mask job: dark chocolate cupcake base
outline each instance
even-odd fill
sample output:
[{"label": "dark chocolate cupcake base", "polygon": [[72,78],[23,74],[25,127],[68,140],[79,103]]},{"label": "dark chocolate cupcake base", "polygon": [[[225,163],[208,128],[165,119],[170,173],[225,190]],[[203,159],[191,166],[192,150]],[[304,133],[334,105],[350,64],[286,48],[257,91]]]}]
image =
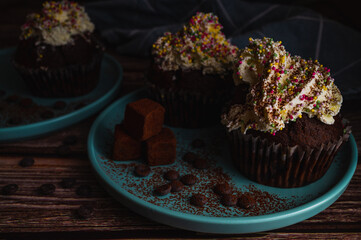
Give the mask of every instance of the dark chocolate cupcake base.
[{"label": "dark chocolate cupcake base", "polygon": [[343,135],[337,141],[324,143],[318,147],[303,147],[299,145],[292,146],[284,145],[280,143],[271,142],[258,136],[256,137],[249,134],[242,134],[239,130],[235,130],[228,132],[228,136],[231,146],[232,157],[235,167],[246,177],[258,183],[270,186],[286,188],[291,188],[304,186],[316,181],[324,175],[330,166],[336,154],[344,142],[348,140],[352,128],[346,127]]},{"label": "dark chocolate cupcake base", "polygon": [[74,97],[84,95],[90,92],[96,87],[98,83],[101,64],[102,54],[93,57],[92,61],[88,64],[84,65],[70,65],[62,68],[54,69],[37,68],[35,69],[25,67],[14,62],[15,69],[17,69],[28,88],[35,96],[42,97]]},{"label": "dark chocolate cupcake base", "polygon": [[151,99],[161,104],[166,109],[165,116],[165,124],[175,127],[196,128],[205,127],[218,124],[220,123],[220,116],[221,110],[227,98],[224,93],[217,94],[210,96],[185,90],[161,89],[149,83],[148,86],[148,94]]}]

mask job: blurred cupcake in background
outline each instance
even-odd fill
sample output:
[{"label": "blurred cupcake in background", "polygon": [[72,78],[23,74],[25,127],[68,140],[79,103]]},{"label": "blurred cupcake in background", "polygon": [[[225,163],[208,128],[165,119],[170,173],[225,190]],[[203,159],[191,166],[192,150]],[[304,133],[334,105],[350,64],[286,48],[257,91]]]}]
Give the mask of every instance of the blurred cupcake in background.
[{"label": "blurred cupcake in background", "polygon": [[189,20],[189,22],[180,30],[174,34],[167,32],[162,36],[153,44],[152,51],[153,61],[147,77],[150,97],[164,106],[166,110],[165,123],[172,126],[192,128],[208,126],[214,124],[219,123],[220,119],[221,108],[228,99],[233,87],[232,72],[234,61],[238,54],[238,48],[230,43],[222,32],[222,26],[219,22],[218,17],[211,13],[205,13],[199,12]]},{"label": "blurred cupcake in background", "polygon": [[77,3],[68,1],[55,2],[45,2],[40,13],[33,13],[28,15],[25,23],[21,28],[20,42],[17,47],[14,58],[14,65],[19,72],[29,89],[34,95],[42,97],[71,97],[83,95],[94,89],[98,83],[101,60],[104,50],[103,45],[98,41],[94,35],[94,25],[90,20],[83,7]]},{"label": "blurred cupcake in background", "polygon": [[342,103],[342,96],[330,74],[330,69],[322,65],[316,60],[305,60],[298,56],[292,56],[285,49],[280,41],[275,41],[271,38],[255,39],[250,38],[249,46],[241,50],[234,80],[236,85],[247,83],[250,87],[245,104],[233,103],[222,116],[222,123],[226,126],[231,146],[232,155],[235,166],[241,173],[252,180],[262,184],[278,187],[300,187],[316,181],[324,175],[331,164],[342,143],[348,139],[351,127],[345,126],[339,113]]}]

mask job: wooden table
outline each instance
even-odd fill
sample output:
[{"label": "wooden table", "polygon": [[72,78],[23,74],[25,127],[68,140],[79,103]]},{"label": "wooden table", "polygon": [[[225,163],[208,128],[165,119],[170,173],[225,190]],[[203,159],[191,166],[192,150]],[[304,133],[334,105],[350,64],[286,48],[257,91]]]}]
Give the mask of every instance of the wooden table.
[{"label": "wooden table", "polygon": [[[301,239],[310,238],[340,238],[361,239],[361,165],[359,164],[351,182],[344,194],[331,206],[314,217],[294,225],[271,231],[253,234],[241,235],[218,235],[192,232],[178,229],[161,224],[145,218],[129,210],[106,193],[99,185],[91,168],[86,149],[86,140],[89,129],[96,115],[79,123],[57,132],[41,137],[30,140],[0,144],[0,188],[7,184],[15,183],[19,185],[19,191],[14,195],[0,195],[0,239],[101,239],[136,238],[233,238],[245,237],[263,239],[278,238],[297,238]],[[19,33],[19,27],[23,21],[23,16],[38,6],[34,3],[24,3],[24,5],[14,5],[11,1],[7,2],[0,10],[0,48],[13,46]],[[121,92],[118,97],[143,86],[143,77],[150,60],[117,55],[114,51],[108,50],[122,65],[124,69],[124,80]],[[347,101],[343,104],[342,113],[351,123],[358,148],[361,146],[361,109],[354,106],[361,106],[361,101]],[[94,215],[85,220],[80,219],[75,215],[76,209],[83,205],[91,205],[94,209]],[[56,187],[55,193],[50,196],[39,196],[36,188],[45,183],[53,183]],[[82,184],[89,184],[93,189],[91,197],[82,197],[76,194],[75,188]],[[71,189],[61,188],[59,184],[64,177],[76,178],[78,183]],[[26,156],[34,158],[35,164],[30,167],[22,167],[17,164]],[[75,136],[76,142],[69,145],[62,143],[67,136]],[[342,14],[338,13],[338,19],[342,19]]]}]

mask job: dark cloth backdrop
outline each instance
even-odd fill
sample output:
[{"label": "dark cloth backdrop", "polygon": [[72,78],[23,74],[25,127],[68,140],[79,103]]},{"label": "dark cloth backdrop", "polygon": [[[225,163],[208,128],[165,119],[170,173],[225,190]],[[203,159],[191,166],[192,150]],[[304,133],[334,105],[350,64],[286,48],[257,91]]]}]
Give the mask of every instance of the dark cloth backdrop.
[{"label": "dark cloth backdrop", "polygon": [[331,69],[331,74],[334,78],[345,99],[361,98],[361,80],[359,72],[361,68],[361,34],[353,29],[326,18],[316,12],[302,7],[277,4],[231,0],[161,0],[156,1],[148,0],[110,0],[106,1],[93,2],[86,4],[86,9],[104,41],[108,44],[115,47],[120,54],[139,56],[149,56],[151,46],[157,38],[167,31],[176,32],[198,11],[207,12],[212,12],[218,16],[221,23],[224,27],[223,31],[232,43],[243,49],[248,43],[249,37],[258,38],[271,37],[278,41],[282,41],[288,51],[293,55],[299,55],[304,58],[316,59],[325,66]]}]

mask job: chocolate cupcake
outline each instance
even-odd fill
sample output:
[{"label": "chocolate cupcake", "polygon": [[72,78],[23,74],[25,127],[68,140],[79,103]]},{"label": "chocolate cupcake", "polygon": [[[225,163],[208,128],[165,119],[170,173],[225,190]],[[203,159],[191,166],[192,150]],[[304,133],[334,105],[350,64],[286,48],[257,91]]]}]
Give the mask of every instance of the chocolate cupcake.
[{"label": "chocolate cupcake", "polygon": [[197,13],[181,30],[174,34],[167,32],[154,43],[152,50],[153,60],[147,77],[149,88],[149,94],[152,99],[162,104],[166,110],[165,123],[172,126],[193,128],[206,126],[219,123],[221,110],[233,86],[232,73],[233,64],[237,54],[238,48],[230,43],[221,31],[222,27],[218,20],[218,17],[210,13]]},{"label": "chocolate cupcake", "polygon": [[[240,172],[252,180],[262,184],[278,187],[301,187],[318,180],[326,173],[341,145],[348,139],[351,128],[345,125],[339,113],[342,102],[342,96],[330,74],[330,70],[322,65],[316,60],[305,60],[298,56],[291,56],[285,49],[281,42],[275,42],[272,38],[254,39],[250,38],[250,45],[240,52],[239,61],[235,76],[235,84],[248,83],[250,87],[245,104],[234,102],[222,116],[222,123],[226,126],[231,146],[232,155],[235,166]],[[240,99],[236,95],[235,99]]]},{"label": "chocolate cupcake", "polygon": [[14,64],[29,89],[34,95],[42,97],[71,97],[83,95],[94,89],[98,83],[101,60],[104,50],[102,44],[98,41],[94,35],[94,25],[90,20],[83,7],[74,2],[63,1],[59,2],[44,2],[42,12],[28,15],[26,23],[21,28],[20,41],[16,50],[14,58]]}]

